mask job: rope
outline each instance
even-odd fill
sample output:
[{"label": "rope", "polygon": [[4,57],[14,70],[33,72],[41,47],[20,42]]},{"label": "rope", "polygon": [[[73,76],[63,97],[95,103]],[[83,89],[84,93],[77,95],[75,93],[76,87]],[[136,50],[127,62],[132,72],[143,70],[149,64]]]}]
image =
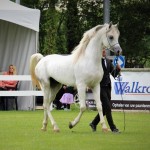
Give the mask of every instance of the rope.
[{"label": "rope", "polygon": [[[126,126],[125,117],[125,111],[124,107],[125,109],[123,102],[124,104],[122,92],[122,87],[120,78],[121,74],[119,72],[119,75],[117,77],[120,85],[121,95],[121,99],[123,106],[123,117],[124,121],[123,119],[124,125],[124,127],[123,131],[125,131]],[[115,60],[115,62],[116,66],[115,67],[117,66],[118,62],[118,54]],[[116,73],[116,68],[115,70],[114,73],[114,77]]]}]

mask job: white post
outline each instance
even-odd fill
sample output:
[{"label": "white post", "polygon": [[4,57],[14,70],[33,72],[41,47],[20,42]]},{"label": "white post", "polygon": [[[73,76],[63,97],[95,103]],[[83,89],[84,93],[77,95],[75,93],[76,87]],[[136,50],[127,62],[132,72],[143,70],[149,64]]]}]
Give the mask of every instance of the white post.
[{"label": "white post", "polygon": [[[110,21],[110,0],[104,0],[103,3],[103,12],[104,16],[103,21],[104,24],[107,23],[111,22]],[[107,56],[110,56],[110,52],[108,49],[106,52]]]},{"label": "white post", "polygon": [[109,23],[110,21],[110,0],[104,0],[103,3],[103,8],[104,18],[103,22],[105,23]]},{"label": "white post", "polygon": [[20,0],[16,0],[16,3],[19,4],[20,4]]}]

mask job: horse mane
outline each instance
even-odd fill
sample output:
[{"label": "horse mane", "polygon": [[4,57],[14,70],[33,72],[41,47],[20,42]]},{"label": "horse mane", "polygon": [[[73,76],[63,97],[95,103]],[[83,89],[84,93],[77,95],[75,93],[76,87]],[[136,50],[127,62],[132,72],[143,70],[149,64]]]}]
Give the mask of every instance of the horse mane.
[{"label": "horse mane", "polygon": [[80,42],[79,45],[76,46],[72,52],[72,53],[74,56],[74,62],[78,62],[77,61],[79,58],[80,57],[83,55],[89,42],[94,35],[95,35],[98,30],[102,29],[104,25],[99,25],[87,31],[83,34],[83,37]]}]

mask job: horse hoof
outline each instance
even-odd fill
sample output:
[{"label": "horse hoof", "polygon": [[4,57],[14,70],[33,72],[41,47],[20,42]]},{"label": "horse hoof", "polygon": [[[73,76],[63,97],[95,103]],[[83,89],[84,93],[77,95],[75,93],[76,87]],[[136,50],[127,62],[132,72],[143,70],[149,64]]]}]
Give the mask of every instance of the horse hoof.
[{"label": "horse hoof", "polygon": [[72,129],[73,127],[70,121],[69,123],[69,128]]},{"label": "horse hoof", "polygon": [[102,128],[102,132],[106,132],[104,133],[109,132],[111,131],[111,130],[107,128]]},{"label": "horse hoof", "polygon": [[41,131],[46,131],[46,128],[41,128]]},{"label": "horse hoof", "polygon": [[58,129],[53,129],[54,132],[60,132],[60,130]]}]

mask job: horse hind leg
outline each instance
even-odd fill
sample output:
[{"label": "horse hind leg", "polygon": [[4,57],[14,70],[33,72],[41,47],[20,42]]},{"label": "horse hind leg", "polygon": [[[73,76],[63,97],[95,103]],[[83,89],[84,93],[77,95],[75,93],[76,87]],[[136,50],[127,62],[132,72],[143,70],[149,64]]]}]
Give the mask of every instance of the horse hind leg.
[{"label": "horse hind leg", "polygon": [[43,123],[42,130],[46,130],[47,125],[48,121],[48,117],[49,118],[53,127],[53,129],[55,132],[59,132],[59,128],[53,117],[51,113],[50,106],[53,101],[55,98],[57,93],[61,87],[61,84],[55,84],[55,87],[53,84],[52,88],[49,89],[44,91],[44,104],[43,102],[44,110],[44,118]]},{"label": "horse hind leg", "polygon": [[48,118],[49,118],[53,127],[53,130],[57,132],[59,131],[59,129],[51,113],[50,106],[55,97],[55,96],[52,95],[54,94],[50,94],[50,97],[47,99],[44,98],[44,103],[43,104],[44,110],[44,114],[43,125],[41,129],[44,131],[46,131],[47,126],[48,122]]},{"label": "horse hind leg", "polygon": [[[49,103],[48,101],[49,99],[49,93],[48,91],[49,89],[44,88],[46,89],[42,88],[43,92],[44,92],[43,101],[43,106],[44,112],[43,123],[41,124],[43,124],[41,129],[42,131],[46,131],[47,126],[48,122],[48,115],[47,111]],[[41,85],[41,87],[42,87],[42,86]]]},{"label": "horse hind leg", "polygon": [[55,121],[54,121],[53,117],[50,112],[51,111],[50,107],[51,103],[52,102],[48,101],[50,99],[44,99],[43,107],[44,109],[44,115],[43,124],[41,129],[42,131],[46,131],[48,122],[48,118],[50,118],[50,121],[52,122],[52,126],[53,125]]},{"label": "horse hind leg", "polygon": [[[40,81],[39,83],[41,88],[44,93],[43,100],[43,106],[44,114],[42,126],[41,130],[44,131],[46,131],[47,126],[48,122],[48,116],[46,107],[45,103],[46,104],[48,97],[48,92],[45,92],[48,90],[44,90],[43,86],[44,88],[44,86]],[[46,89],[46,88],[45,87],[45,89]]]},{"label": "horse hind leg", "polygon": [[44,112],[44,116],[43,123],[41,124],[43,124],[41,129],[42,131],[46,131],[47,126],[48,122],[48,116],[47,111],[44,106],[44,105],[43,103]]}]

